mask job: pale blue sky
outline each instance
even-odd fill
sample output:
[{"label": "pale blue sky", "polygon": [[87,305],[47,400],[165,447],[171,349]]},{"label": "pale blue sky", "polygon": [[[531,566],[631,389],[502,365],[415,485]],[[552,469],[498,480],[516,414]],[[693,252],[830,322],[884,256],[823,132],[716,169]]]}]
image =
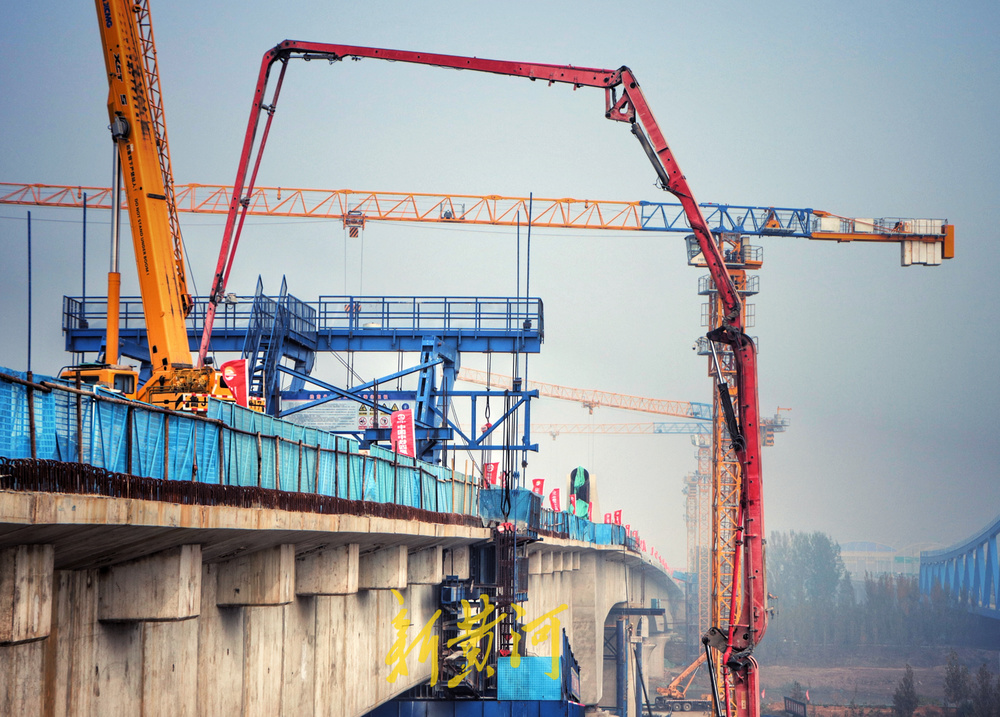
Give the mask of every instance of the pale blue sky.
[{"label": "pale blue sky", "polygon": [[[219,3],[177,2],[152,5],[176,181],[231,183],[261,54],[286,38],[609,68],[632,67],[699,201],[815,208],[857,217],[901,216],[946,218],[957,226],[957,258],[938,268],[901,268],[896,246],[838,245],[794,239],[766,239],[757,314],[762,408],[791,407],[792,426],[764,456],[768,528],[827,531],[839,540],[868,539],[895,545],[962,540],[1000,512],[997,361],[995,254],[999,234],[1000,6],[993,2],[687,3]],[[290,68],[259,183],[263,185],[668,201],[628,128],[603,120],[603,93],[478,74],[366,61],[346,64],[302,63]],[[686,267],[680,235],[587,234],[549,231],[534,233],[531,290],[546,302],[547,339],[542,354],[531,359],[530,375],[541,381],[682,400],[709,401],[705,362],[689,350],[700,329],[699,270]],[[107,186],[111,180],[105,81],[93,6],[37,3],[9,8],[0,31],[0,181]],[[529,459],[528,477],[561,478],[578,463],[591,467],[605,510],[621,507],[673,564],[684,564],[682,476],[694,469],[693,450],[684,437],[560,437],[556,442],[539,435],[544,452]],[[370,224],[365,234],[364,291],[374,293],[480,295],[514,294],[514,232]],[[343,233],[337,224],[255,222],[246,231],[231,287],[249,294],[258,273],[273,291],[286,273],[292,293],[306,300],[344,290]],[[80,293],[78,211],[33,211],[35,251],[34,370],[55,370],[66,361],[59,329],[60,296]],[[0,205],[0,283],[4,298],[0,365],[25,365],[25,209]],[[218,219],[186,214],[182,220],[197,287],[206,291],[222,229]],[[91,214],[88,292],[103,292],[109,217]],[[535,408],[536,421],[587,422],[584,409],[546,401]],[[347,260],[348,289],[361,282],[356,246]],[[599,408],[596,422],[649,420]],[[135,284],[125,263],[126,293]]]}]

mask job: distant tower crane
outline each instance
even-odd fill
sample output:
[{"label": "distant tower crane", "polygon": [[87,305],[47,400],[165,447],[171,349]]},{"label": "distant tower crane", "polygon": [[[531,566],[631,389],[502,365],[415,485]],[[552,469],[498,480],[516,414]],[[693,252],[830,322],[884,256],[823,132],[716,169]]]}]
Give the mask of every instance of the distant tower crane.
[{"label": "distant tower crane", "polygon": [[[555,384],[527,381],[524,386],[529,389],[538,390],[539,395],[563,400],[579,402],[592,413],[594,407],[605,406],[641,412],[705,420],[711,419],[711,408],[710,404],[660,399],[588,389],[573,388]],[[463,367],[457,379],[481,385],[487,385],[500,390],[512,388],[512,377]]]}]

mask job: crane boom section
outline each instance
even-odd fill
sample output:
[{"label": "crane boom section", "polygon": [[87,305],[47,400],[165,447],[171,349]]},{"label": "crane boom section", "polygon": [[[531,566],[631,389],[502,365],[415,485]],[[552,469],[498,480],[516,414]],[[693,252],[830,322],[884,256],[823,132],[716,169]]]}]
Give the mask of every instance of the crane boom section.
[{"label": "crane boom section", "polygon": [[[449,193],[422,193],[256,186],[247,200],[249,216],[345,220],[352,211],[360,211],[366,221],[425,222],[490,226],[526,226],[529,200],[533,205],[531,227],[691,233],[680,203],[563,198],[519,197]],[[731,232],[747,236],[798,238],[846,243],[853,242],[940,244],[941,259],[954,259],[954,227],[944,219],[855,219],[806,208],[763,207],[702,202],[700,206],[714,233]],[[111,209],[109,187],[0,182],[0,204],[77,208],[83,207],[83,194],[87,193],[87,208]],[[175,186],[175,207],[178,212],[228,215],[232,186],[190,183]],[[833,217],[854,231],[834,231],[819,223],[819,219]]]},{"label": "crane boom section", "polygon": [[[655,168],[663,186],[680,200],[687,218],[700,244],[727,311],[726,323],[740,327],[741,300],[725,268],[722,255],[661,131],[631,70],[625,67],[615,70],[535,63],[525,63],[347,45],[286,40],[264,53],[233,190],[218,263],[213,279],[209,305],[198,361],[200,366],[207,352],[212,322],[217,304],[221,299],[239,240],[240,228],[255,184],[256,174],[270,127],[288,60],[294,58],[338,61],[348,58],[370,58],[544,80],[550,84],[557,83],[604,88],[606,97],[605,118],[630,123]],[[265,101],[271,69],[275,62],[281,62],[281,70],[270,103]],[[257,139],[260,120],[265,113],[267,117],[251,172],[251,159]]]},{"label": "crane boom section", "polygon": [[154,377],[174,366],[191,366],[191,358],[185,322],[184,289],[175,264],[169,213],[159,158],[153,119],[150,112],[149,95],[133,3],[121,0],[96,0],[103,53],[109,82],[108,112],[116,137],[116,151],[120,154],[131,231],[148,334]]}]

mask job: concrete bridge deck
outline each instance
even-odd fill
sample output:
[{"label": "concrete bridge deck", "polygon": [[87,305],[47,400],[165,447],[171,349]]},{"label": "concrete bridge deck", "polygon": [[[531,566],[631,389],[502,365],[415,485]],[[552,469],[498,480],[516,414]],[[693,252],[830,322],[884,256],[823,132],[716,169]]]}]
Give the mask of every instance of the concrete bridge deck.
[{"label": "concrete bridge deck", "polygon": [[[490,531],[470,517],[422,515],[420,520],[364,515],[311,513],[278,509],[188,504],[120,497],[3,490],[0,497],[0,669],[5,687],[0,699],[0,714],[83,715],[361,715],[429,677],[431,665],[409,654],[406,673],[390,684],[387,657],[397,636],[392,622],[401,608],[391,590],[401,593],[411,622],[410,641],[438,607],[437,587],[445,575],[469,576],[469,545],[488,539]],[[679,588],[655,565],[633,550],[547,536],[530,548],[528,617],[565,605],[562,621],[579,662],[585,702],[608,705],[604,659],[605,622],[615,605],[648,606],[655,596],[673,621],[683,604]]]}]

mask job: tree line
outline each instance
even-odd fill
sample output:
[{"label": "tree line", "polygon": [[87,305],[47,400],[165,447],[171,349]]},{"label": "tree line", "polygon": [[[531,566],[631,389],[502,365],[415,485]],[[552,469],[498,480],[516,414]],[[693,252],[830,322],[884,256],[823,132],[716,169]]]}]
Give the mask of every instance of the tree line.
[{"label": "tree line", "polygon": [[839,544],[822,532],[802,533],[772,532],[767,545],[767,585],[772,611],[767,638],[759,647],[761,659],[780,661],[820,647],[831,657],[840,652],[852,653],[859,648],[882,646],[896,647],[974,645],[981,639],[981,619],[963,609],[961,596],[952,596],[938,586],[928,598],[921,599],[916,576],[884,574],[862,576],[857,592],[851,575],[844,567]]}]

